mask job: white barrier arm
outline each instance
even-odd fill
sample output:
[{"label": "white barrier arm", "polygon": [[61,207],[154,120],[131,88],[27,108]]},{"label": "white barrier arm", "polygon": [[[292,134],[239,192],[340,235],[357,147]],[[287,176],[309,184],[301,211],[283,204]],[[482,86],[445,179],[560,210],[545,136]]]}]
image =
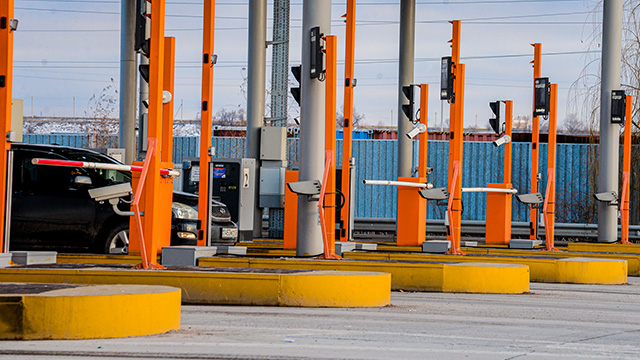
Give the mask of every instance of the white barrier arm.
[{"label": "white barrier arm", "polygon": [[363,180],[363,184],[368,185],[376,185],[395,186],[399,186],[412,187],[424,189],[429,189],[433,188],[433,184],[429,183],[423,183],[405,182],[401,181],[381,180]]}]

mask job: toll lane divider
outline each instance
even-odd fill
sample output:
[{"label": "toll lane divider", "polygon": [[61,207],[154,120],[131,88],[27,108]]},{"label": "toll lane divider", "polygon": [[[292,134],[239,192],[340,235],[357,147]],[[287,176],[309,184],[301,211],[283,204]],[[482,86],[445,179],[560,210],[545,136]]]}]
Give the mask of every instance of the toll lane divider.
[{"label": "toll lane divider", "polygon": [[240,271],[236,269],[200,269],[192,268],[188,271],[158,270],[132,270],[128,267],[123,268],[79,266],[75,268],[68,264],[60,264],[66,268],[14,267],[0,269],[0,282],[91,284],[132,284],[173,286],[182,289],[182,303],[189,304],[243,305],[318,307],[375,307],[390,305],[391,278],[390,274],[369,272],[268,270]]},{"label": "toll lane divider", "polygon": [[613,253],[632,254],[640,254],[640,244],[630,244],[608,243],[594,243],[576,242],[568,243],[568,251],[593,252]]},{"label": "toll lane divider", "polygon": [[428,291],[472,293],[518,294],[529,292],[529,269],[526,265],[510,264],[462,263],[451,263],[416,261],[362,260],[327,260],[305,259],[279,259],[200,257],[198,265],[204,267],[274,268],[290,269],[357,271],[367,271],[382,272],[391,274],[391,288],[395,290]]},{"label": "toll lane divider", "polygon": [[474,263],[478,262],[527,265],[530,270],[530,279],[534,282],[574,283],[585,284],[627,284],[627,264],[626,260],[604,259],[569,258],[550,258],[537,256],[475,255],[456,256],[448,255],[438,255],[418,253],[409,254],[401,253],[380,253],[348,252],[343,254],[345,258],[363,260],[372,260],[376,259],[391,260],[402,262],[435,262],[460,263],[465,262]]},{"label": "toll lane divider", "polygon": [[599,259],[624,260],[627,262],[627,274],[631,276],[636,276],[640,275],[640,254],[609,253],[603,252],[550,251],[536,250],[528,250],[506,249],[484,247],[480,248],[463,248],[467,254],[490,255],[513,256],[527,256],[550,258],[585,258],[595,260]]},{"label": "toll lane divider", "polygon": [[[0,284],[2,291],[0,298],[0,339],[9,340],[26,340],[112,338],[158,334],[180,329],[181,294],[178,288],[164,286],[116,285],[83,286],[33,292],[34,285],[25,286],[30,289],[24,292],[25,284]],[[40,288],[46,289],[46,285],[42,284]]]}]

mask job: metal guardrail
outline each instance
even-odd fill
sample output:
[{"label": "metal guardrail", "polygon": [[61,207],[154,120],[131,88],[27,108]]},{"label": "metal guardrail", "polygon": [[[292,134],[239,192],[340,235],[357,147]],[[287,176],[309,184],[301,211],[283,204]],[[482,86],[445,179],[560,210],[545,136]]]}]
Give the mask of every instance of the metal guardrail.
[{"label": "metal guardrail", "polygon": [[[354,232],[359,233],[357,237],[366,237],[365,234],[378,233],[395,233],[396,227],[396,220],[393,218],[356,218],[354,224]],[[597,224],[581,224],[557,223],[555,226],[555,238],[564,238],[597,239],[598,235],[598,229]],[[468,220],[462,222],[462,236],[485,236],[486,223],[482,221],[474,221]],[[528,237],[529,233],[529,222],[512,222],[512,236]],[[446,230],[444,225],[443,220],[427,220],[427,233],[432,233],[444,235]],[[630,241],[640,241],[640,225],[631,225],[629,231],[629,237]],[[543,226],[539,226],[539,234],[542,238],[545,234]],[[620,232],[620,226],[618,226],[618,235]]]}]

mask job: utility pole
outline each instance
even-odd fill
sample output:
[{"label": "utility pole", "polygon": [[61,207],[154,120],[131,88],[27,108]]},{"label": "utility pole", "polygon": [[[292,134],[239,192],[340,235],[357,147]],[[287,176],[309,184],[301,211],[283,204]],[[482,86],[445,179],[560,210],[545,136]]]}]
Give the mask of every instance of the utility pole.
[{"label": "utility pole", "polygon": [[[531,178],[530,193],[538,193],[539,171],[539,116],[535,115],[535,79],[541,78],[541,60],[542,44],[536,43],[531,45],[534,47],[533,74],[533,94],[534,99],[532,109],[532,141],[531,154],[532,158],[531,163]],[[536,240],[538,236],[538,209],[534,203],[530,207],[530,240]]]},{"label": "utility pole", "polygon": [[[248,63],[247,106],[247,132],[245,156],[256,160],[256,171],[255,178],[260,180],[260,134],[265,115],[265,90],[266,56],[266,21],[267,15],[266,10],[267,4],[266,0],[249,0]],[[262,224],[262,210],[259,206],[260,186],[256,185],[255,190],[254,201],[253,238],[261,238]]]},{"label": "utility pole", "polygon": [[[608,0],[603,2],[603,25],[602,48],[601,84],[599,165],[598,174],[598,192],[614,191],[618,193],[619,155],[619,125],[611,122],[611,91],[620,89],[621,65],[621,52],[623,9],[623,0]],[[617,208],[603,202],[598,202],[598,242],[615,242],[617,238]]]},{"label": "utility pole", "polygon": [[[312,78],[312,40],[317,43],[322,35],[331,33],[331,0],[304,0],[303,5],[302,40],[301,99],[300,108],[300,160],[299,181],[322,180],[324,171],[325,110],[325,82],[319,77]],[[296,256],[314,256],[323,253],[323,244],[321,230],[318,218],[318,209],[316,201],[308,201],[306,196],[298,196],[298,214],[296,252]],[[319,27],[319,35],[312,39],[312,31],[314,27]],[[315,76],[321,75],[315,72]]]},{"label": "utility pole", "polygon": [[400,20],[399,59],[398,105],[398,138],[397,142],[398,150],[398,177],[412,177],[412,167],[413,149],[412,140],[404,135],[412,129],[413,125],[411,121],[405,114],[402,108],[405,103],[403,92],[403,87],[413,84],[414,70],[415,27],[415,0],[400,0]]},{"label": "utility pole", "polygon": [[[120,90],[119,113],[119,147],[125,149],[125,158],[123,159],[126,164],[132,164],[136,155],[136,138],[135,134],[136,112],[136,82],[137,78],[136,63],[136,53],[134,48],[136,15],[136,2],[129,0],[121,0],[121,36],[120,59]],[[74,118],[75,116],[75,96],[74,98]]]}]

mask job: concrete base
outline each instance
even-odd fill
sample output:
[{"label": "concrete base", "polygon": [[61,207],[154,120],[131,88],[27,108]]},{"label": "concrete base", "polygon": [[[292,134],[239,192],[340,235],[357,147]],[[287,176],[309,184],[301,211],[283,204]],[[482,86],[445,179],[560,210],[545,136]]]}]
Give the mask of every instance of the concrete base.
[{"label": "concrete base", "polygon": [[12,254],[10,253],[0,253],[0,267],[7,267],[12,265]]},{"label": "concrete base", "polygon": [[0,339],[11,340],[22,340],[114,338],[157,334],[180,329],[180,320],[181,310],[179,289],[165,286],[123,285],[79,286],[68,285],[62,286],[54,286],[46,284],[28,284],[4,283],[0,286]]},{"label": "concrete base", "polygon": [[429,241],[424,241],[422,245],[422,252],[431,253],[438,253],[443,254],[447,252],[450,248],[450,241],[444,240],[427,240]]},{"label": "concrete base", "polygon": [[[468,256],[426,254],[378,253],[346,253],[344,257],[364,261],[370,261],[375,259],[396,261],[402,264],[412,264],[416,262],[477,263],[508,264],[519,264],[528,266],[530,273],[530,280],[536,282],[595,284],[627,284],[628,261],[622,260],[562,257],[562,252],[547,252],[555,255],[557,257],[535,256],[525,256],[523,251],[505,249],[500,255],[469,255],[472,249],[463,247],[462,251],[467,252]],[[512,255],[505,255],[506,252],[521,253]],[[490,249],[477,249],[476,252],[485,251]]]},{"label": "concrete base", "polygon": [[461,247],[476,247],[478,246],[478,242],[476,241],[461,241],[460,244]]},{"label": "concrete base", "polygon": [[56,262],[57,252],[43,251],[14,251],[9,253],[13,256],[12,257],[11,261],[17,265],[49,264],[55,264]]},{"label": "concrete base", "polygon": [[356,250],[373,251],[377,250],[377,244],[369,243],[342,242],[335,242],[335,250],[336,254],[342,256],[342,253]]},{"label": "concrete base", "polygon": [[[173,286],[182,289],[182,302],[186,304],[284,306],[315,307],[377,307],[390,305],[391,275],[377,272],[309,271],[274,269],[249,271],[233,269],[201,269],[195,268],[191,271],[174,271],[170,269],[161,271],[133,270],[128,266],[105,268],[98,266],[74,266],[67,264],[60,264],[47,268],[0,268],[0,282],[14,281],[34,283],[94,284],[129,284]],[[118,316],[122,316],[122,304],[130,302],[118,301],[119,307]],[[218,259],[214,257],[201,257],[200,262]],[[156,316],[148,316],[145,321],[152,319]],[[116,312],[108,314],[114,317]]]},{"label": "concrete base", "polygon": [[568,250],[571,251],[596,252],[602,252],[636,254],[640,254],[640,244],[599,243],[571,242],[568,245]]},{"label": "concrete base", "polygon": [[199,257],[212,256],[223,254],[238,255],[246,255],[247,247],[229,246],[211,246],[207,247],[191,246],[171,246],[162,248],[162,266],[196,266]]},{"label": "concrete base", "polygon": [[[273,268],[318,270],[363,271],[391,273],[391,289],[396,290],[482,293],[505,294],[521,294],[529,291],[529,268],[523,265],[503,264],[460,263],[424,262],[410,262],[367,260],[351,260],[345,261],[305,259],[281,259],[277,260],[249,258],[202,258],[199,266],[208,267],[233,267],[259,269],[269,269]],[[376,253],[356,252],[346,252],[344,256],[376,256]]]},{"label": "concrete base", "polygon": [[509,248],[514,249],[532,249],[542,244],[542,240],[517,239],[511,239],[509,244]]}]

